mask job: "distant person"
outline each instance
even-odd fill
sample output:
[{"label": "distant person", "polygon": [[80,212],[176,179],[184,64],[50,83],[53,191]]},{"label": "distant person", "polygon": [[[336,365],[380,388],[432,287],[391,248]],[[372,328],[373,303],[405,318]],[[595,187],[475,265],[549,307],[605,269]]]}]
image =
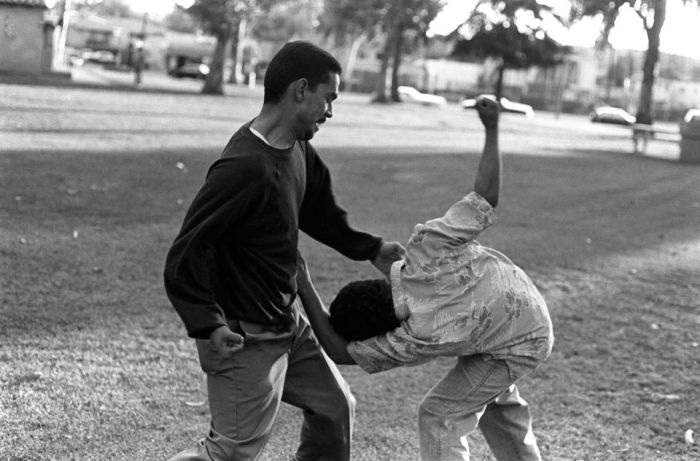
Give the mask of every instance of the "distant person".
[{"label": "distant person", "polygon": [[144,47],[143,43],[139,41],[134,48],[133,62],[134,80],[134,85],[141,88],[142,82],[142,78],[143,70],[145,66]]},{"label": "distant person", "polygon": [[495,101],[481,96],[476,106],[486,132],[485,145],[472,192],[450,207],[443,216],[417,225],[406,247],[405,259],[393,264],[390,279],[353,282],[342,288],[326,312],[313,286],[304,261],[300,261],[299,293],[316,335],[329,356],[338,364],[358,364],[370,374],[396,367],[418,365],[440,356],[456,357],[456,364],[427,394],[420,405],[418,419],[421,459],[425,461],[469,460],[467,436],[479,426],[496,457],[499,461],[540,460],[540,454],[533,432],[527,403],[520,397],[515,382],[539,366],[550,353],[553,342],[552,325],[545,301],[524,271],[499,251],[478,244],[475,238],[495,220],[494,209],[498,202],[501,178],[501,163],[497,140],[499,108]]},{"label": "distant person", "polygon": [[388,273],[392,262],[401,258],[403,246],[354,229],[348,224],[346,212],[336,204],[327,167],[309,142],[325,121],[332,117],[332,104],[338,96],[341,68],[337,60],[327,52],[305,41],[288,42],[273,58],[264,77],[264,103],[258,116],[244,125],[231,137],[220,158],[211,165],[204,183],[189,208],[180,231],[168,253],[165,268],[165,288],[190,337],[195,338],[202,369],[206,372],[212,424],[206,437],[195,446],[175,456],[171,460],[256,460],[267,441],[281,401],[304,409],[300,443],[293,459],[300,461],[321,460],[348,461],[354,414],[354,397],[334,364],[324,355],[302,313],[296,283],[299,230],[354,260],[369,260],[383,273]]}]

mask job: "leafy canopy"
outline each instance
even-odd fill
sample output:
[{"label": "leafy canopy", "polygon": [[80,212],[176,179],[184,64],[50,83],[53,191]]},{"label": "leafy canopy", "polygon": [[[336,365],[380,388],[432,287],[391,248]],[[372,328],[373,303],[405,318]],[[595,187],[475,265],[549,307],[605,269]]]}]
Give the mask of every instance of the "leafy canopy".
[{"label": "leafy canopy", "polygon": [[507,2],[491,1],[481,1],[468,20],[450,35],[457,38],[452,55],[457,59],[469,59],[490,57],[500,59],[505,68],[526,68],[532,66],[551,66],[561,62],[565,54],[569,52],[569,48],[561,44],[550,36],[545,27],[545,17],[553,18],[560,22],[565,21],[553,11],[552,7],[534,0],[515,0]]}]

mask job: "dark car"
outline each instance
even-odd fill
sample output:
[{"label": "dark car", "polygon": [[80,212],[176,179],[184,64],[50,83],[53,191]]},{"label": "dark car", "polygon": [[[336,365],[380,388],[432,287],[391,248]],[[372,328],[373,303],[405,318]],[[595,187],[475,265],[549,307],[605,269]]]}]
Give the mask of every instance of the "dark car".
[{"label": "dark car", "polygon": [[602,106],[596,108],[591,112],[590,117],[591,122],[625,125],[632,125],[636,123],[636,117],[630,114],[625,109],[609,106]]},{"label": "dark car", "polygon": [[187,63],[175,68],[169,72],[170,75],[177,78],[186,78],[205,79],[210,72],[210,68],[206,64],[200,63]]}]

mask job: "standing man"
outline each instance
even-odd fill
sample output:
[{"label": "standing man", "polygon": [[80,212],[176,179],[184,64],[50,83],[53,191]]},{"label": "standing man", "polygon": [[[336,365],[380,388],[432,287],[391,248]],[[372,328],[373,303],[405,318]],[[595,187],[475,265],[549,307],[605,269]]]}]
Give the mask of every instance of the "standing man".
[{"label": "standing man", "polygon": [[330,174],[309,141],[332,113],[332,104],[338,95],[341,66],[329,53],[309,43],[300,41],[287,43],[271,60],[264,79],[264,104],[258,116],[241,127],[229,141],[220,158],[210,167],[206,180],[188,210],[181,229],[168,254],[165,269],[165,285],[168,296],[185,325],[189,336],[195,338],[202,369],[206,372],[212,425],[207,436],[198,445],[175,456],[171,460],[257,460],[268,438],[281,401],[303,408],[304,418],[296,461],[348,461],[355,400],[335,365],[325,357],[300,312],[302,307],[296,295],[298,229],[354,260],[368,260],[387,275],[392,262],[401,258],[403,246],[357,230],[348,225],[346,212],[337,205],[332,192]]}]

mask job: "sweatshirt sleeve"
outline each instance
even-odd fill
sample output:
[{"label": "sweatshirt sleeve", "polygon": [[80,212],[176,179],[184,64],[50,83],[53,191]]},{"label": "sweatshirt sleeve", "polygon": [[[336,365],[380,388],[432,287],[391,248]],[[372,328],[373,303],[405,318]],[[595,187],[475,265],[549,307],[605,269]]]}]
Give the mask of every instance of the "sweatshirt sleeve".
[{"label": "sweatshirt sleeve", "polygon": [[348,258],[355,260],[372,260],[378,253],[382,244],[382,239],[377,236],[356,230],[350,226],[346,212],[336,202],[332,190],[330,172],[311,145],[306,143],[306,158],[307,184],[304,198],[300,211],[300,229],[316,240],[335,249]]},{"label": "sweatshirt sleeve", "polygon": [[258,196],[257,182],[248,180],[255,174],[251,165],[241,159],[218,159],[210,169],[204,184],[195,197],[186,215],[181,229],[167,255],[164,274],[166,292],[173,306],[183,321],[190,337],[204,339],[208,339],[213,330],[226,324],[224,312],[215,300],[210,279],[211,257],[215,243],[227,233],[232,232],[236,227],[231,225],[247,214]]}]

